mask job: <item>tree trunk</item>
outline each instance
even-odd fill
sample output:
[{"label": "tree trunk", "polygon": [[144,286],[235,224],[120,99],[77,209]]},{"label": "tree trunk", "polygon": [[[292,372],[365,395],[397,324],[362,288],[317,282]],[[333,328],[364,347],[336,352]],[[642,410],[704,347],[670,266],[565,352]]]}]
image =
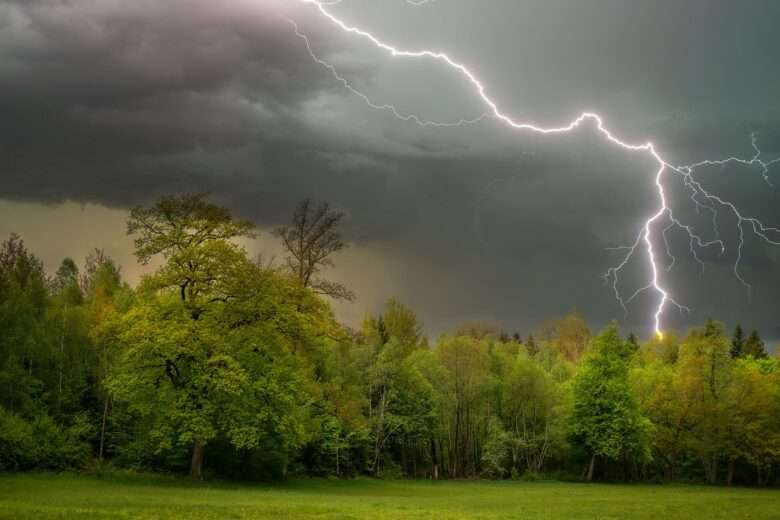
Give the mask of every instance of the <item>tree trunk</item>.
[{"label": "tree trunk", "polygon": [[67,308],[66,306],[63,310],[62,328],[60,340],[60,354],[58,390],[58,403],[61,412],[62,402],[63,381],[64,367],[64,350],[65,338],[66,324],[65,313]]},{"label": "tree trunk", "polygon": [[199,439],[194,442],[193,446],[191,463],[190,474],[191,477],[199,480],[203,480],[203,466],[205,454],[205,443]]},{"label": "tree trunk", "polygon": [[107,418],[109,409],[109,405],[110,397],[108,393],[105,398],[104,408],[103,412],[101,428],[99,450],[99,459],[102,463],[104,456],[104,446]]},{"label": "tree trunk", "polygon": [[709,484],[715,484],[717,481],[717,473],[718,461],[716,456],[710,456],[712,457],[705,458],[703,462],[705,471],[705,475]]},{"label": "tree trunk", "polygon": [[418,462],[419,455],[423,450],[420,449],[416,446],[414,451],[413,466],[414,477],[417,478],[418,472],[417,462]]},{"label": "tree trunk", "polygon": [[438,459],[436,445],[436,441],[432,438],[430,441],[431,456],[432,468],[432,475],[434,480],[438,480]]},{"label": "tree trunk", "polygon": [[730,458],[728,462],[727,484],[728,486],[732,486],[733,480],[735,462],[733,458]]},{"label": "tree trunk", "polygon": [[384,443],[385,432],[384,427],[384,421],[385,409],[387,405],[386,398],[387,394],[384,386],[381,392],[378,426],[376,430],[376,438],[374,444],[374,451],[372,469],[375,476],[379,476],[379,468],[381,453]]},{"label": "tree trunk", "polygon": [[590,482],[592,481],[594,470],[596,457],[594,453],[591,457],[587,473],[587,481]]}]

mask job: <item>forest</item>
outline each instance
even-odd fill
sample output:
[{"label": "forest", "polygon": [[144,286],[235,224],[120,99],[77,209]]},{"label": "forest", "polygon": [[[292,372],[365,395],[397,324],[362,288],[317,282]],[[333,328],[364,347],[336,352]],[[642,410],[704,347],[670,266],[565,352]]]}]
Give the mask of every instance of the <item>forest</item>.
[{"label": "forest", "polygon": [[304,201],[294,212],[289,224],[273,231],[288,255],[282,262],[250,257],[241,243],[259,231],[201,194],[166,197],[130,212],[127,225],[139,263],[157,265],[133,288],[123,279],[121,267],[99,248],[82,261],[66,258],[50,273],[17,234],[0,245],[0,471],[111,467],[213,478],[252,480],[307,476],[431,479],[542,479],[703,483],[780,487],[780,358],[770,353],[758,333],[711,320],[682,334],[671,331],[644,341],[613,324],[593,333],[578,312],[550,320],[523,335],[474,321],[432,340],[425,336],[421,319],[405,304],[390,298],[381,314],[368,316],[357,331],[338,322],[330,304],[335,299],[354,300],[352,290],[328,279],[327,271],[348,244],[339,231],[345,215],[325,204]]}]

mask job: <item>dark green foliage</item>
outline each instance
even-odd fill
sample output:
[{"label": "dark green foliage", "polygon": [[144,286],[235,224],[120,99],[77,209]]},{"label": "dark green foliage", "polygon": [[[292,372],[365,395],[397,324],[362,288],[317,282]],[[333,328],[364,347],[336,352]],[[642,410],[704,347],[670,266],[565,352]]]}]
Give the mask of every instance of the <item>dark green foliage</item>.
[{"label": "dark green foliage", "polygon": [[764,359],[768,357],[765,345],[757,330],[752,330],[752,331],[745,342],[744,347],[744,355],[751,356],[756,359]]},{"label": "dark green foliage", "polygon": [[737,324],[736,328],[735,328],[732,340],[730,353],[732,358],[737,358],[742,357],[744,352],[745,342],[744,333],[742,328],[740,324]]},{"label": "dark green foliage", "polygon": [[10,413],[0,407],[0,470],[19,470],[37,468],[59,469],[80,466],[89,459],[91,448],[87,441],[92,435],[93,431],[86,415],[80,414],[73,417],[69,426],[58,425],[49,415],[39,414],[27,420],[16,414]]}]

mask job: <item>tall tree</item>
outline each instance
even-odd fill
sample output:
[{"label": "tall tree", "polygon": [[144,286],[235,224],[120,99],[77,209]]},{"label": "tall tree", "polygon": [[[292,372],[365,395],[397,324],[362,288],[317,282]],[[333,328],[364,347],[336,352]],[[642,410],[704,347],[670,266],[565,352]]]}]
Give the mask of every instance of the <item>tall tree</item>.
[{"label": "tall tree", "polygon": [[727,434],[732,413],[725,398],[731,379],[732,368],[734,363],[730,354],[730,344],[721,323],[710,320],[703,329],[694,329],[681,344],[675,386],[677,410],[678,433],[689,451],[701,460],[707,481],[714,484],[717,480],[719,464],[724,457],[728,446]]},{"label": "tall tree", "polygon": [[286,350],[285,338],[278,329],[295,329],[294,320],[278,297],[287,290],[283,281],[273,273],[249,261],[245,251],[233,240],[252,235],[253,224],[233,218],[227,209],[207,202],[203,195],[187,195],[179,197],[165,197],[152,207],[132,209],[127,231],[135,236],[136,255],[143,263],[159,253],[166,261],[155,273],[144,278],[141,288],[141,301],[121,319],[119,339],[124,346],[117,373],[111,384],[113,392],[136,407],[137,412],[153,419],[154,433],[162,448],[182,442],[192,445],[190,472],[193,477],[202,478],[206,444],[221,434],[239,448],[253,448],[269,430],[285,432],[284,441],[294,444],[301,441],[302,431],[298,418],[306,410],[302,405],[301,374],[296,374],[295,362]]},{"label": "tall tree", "polygon": [[586,473],[588,481],[592,480],[597,459],[602,458],[617,460],[631,457],[643,461],[649,458],[649,445],[648,440],[651,424],[640,412],[637,401],[629,384],[629,363],[634,349],[621,338],[615,325],[611,325],[594,338],[574,381],[574,405],[571,428],[573,441],[582,447],[590,457]]},{"label": "tall tree", "polygon": [[728,410],[728,421],[725,422],[727,442],[725,449],[728,462],[727,484],[732,485],[735,469],[735,462],[740,459],[745,460],[757,470],[757,481],[759,485],[764,485],[770,475],[773,464],[780,455],[780,405],[777,364],[761,360],[747,358],[736,361],[723,399]]},{"label": "tall tree", "polygon": [[451,477],[461,477],[475,474],[480,470],[482,439],[487,432],[489,403],[486,398],[490,376],[489,340],[480,340],[465,336],[449,338],[442,338],[437,345],[436,354],[440,363],[445,370],[446,378],[438,383],[438,391],[443,394],[440,398],[440,410],[446,434],[446,458],[449,464],[448,472]]},{"label": "tall tree", "polygon": [[29,412],[36,408],[36,401],[42,389],[45,369],[44,356],[41,351],[49,342],[46,333],[48,328],[43,326],[47,305],[46,280],[42,262],[27,249],[22,239],[17,234],[13,234],[0,245],[0,332],[0,401],[0,405],[13,412]]},{"label": "tall tree", "polygon": [[106,453],[108,430],[110,425],[112,397],[107,385],[116,352],[115,346],[117,339],[111,326],[115,321],[117,313],[126,311],[131,303],[131,291],[128,285],[122,281],[120,269],[112,259],[108,257],[102,249],[96,249],[86,257],[83,272],[79,280],[85,299],[91,327],[89,334],[95,353],[94,387],[93,391],[101,409],[99,413],[99,433],[97,454],[98,460],[102,462]]},{"label": "tall tree", "polygon": [[542,340],[548,342],[566,358],[571,361],[578,362],[586,350],[591,334],[586,322],[579,313],[573,312],[559,319],[549,321],[543,324],[538,335]]},{"label": "tall tree", "polygon": [[73,299],[73,304],[78,304],[81,296],[80,288],[78,284],[79,276],[79,271],[77,266],[73,259],[68,257],[63,259],[58,269],[52,282],[54,291],[62,293],[67,292],[69,297]]},{"label": "tall tree", "polygon": [[768,357],[765,345],[757,330],[753,329],[744,344],[744,355],[751,356],[756,359],[763,359]]},{"label": "tall tree", "polygon": [[274,234],[280,238],[288,255],[286,261],[291,272],[303,287],[309,288],[315,292],[335,299],[354,300],[354,293],[341,284],[318,277],[323,269],[334,266],[332,256],[348,246],[342,237],[338,229],[345,216],[344,212],[333,210],[327,202],[316,206],[310,199],[304,199],[294,213],[291,225],[277,228]]},{"label": "tall tree", "polygon": [[386,309],[382,316],[382,322],[384,325],[386,333],[389,338],[397,338],[400,344],[404,346],[405,352],[407,354],[424,343],[424,338],[422,332],[422,326],[417,317],[414,311],[407,306],[391,298],[387,303]]},{"label": "tall tree", "polygon": [[416,368],[409,357],[409,349],[395,337],[391,337],[374,361],[369,378],[369,416],[370,438],[374,449],[368,464],[374,474],[380,474],[383,457],[388,447],[393,446],[400,452],[403,459],[409,445],[419,440],[428,438],[433,420],[432,410],[433,406],[432,388]]},{"label": "tall tree", "polygon": [[[54,304],[50,311],[51,324],[56,331],[57,337],[57,410],[62,413],[65,403],[65,390],[74,388],[73,384],[65,385],[66,362],[71,372],[80,372],[69,374],[76,377],[83,376],[83,366],[80,362],[87,342],[86,327],[86,317],[80,306],[83,302],[83,296],[78,281],[79,277],[78,268],[72,258],[64,258],[61,263],[51,284],[54,297],[52,303]],[[78,400],[78,394],[71,396],[74,400]]]},{"label": "tall tree", "polygon": [[96,248],[85,257],[84,267],[79,278],[79,284],[83,293],[86,295],[93,291],[93,287],[95,283],[99,282],[98,278],[104,277],[103,284],[109,283],[108,277],[112,278],[117,286],[121,283],[121,268],[106,253],[104,249]]},{"label": "tall tree", "polygon": [[744,333],[742,328],[740,324],[737,324],[736,328],[735,328],[731,343],[731,348],[730,352],[732,358],[741,358],[744,352],[745,342]]},{"label": "tall tree", "polygon": [[523,466],[532,474],[540,473],[545,462],[556,448],[564,441],[562,394],[551,376],[528,356],[520,355],[515,359],[509,372],[503,376],[504,395],[501,401],[501,412],[510,445],[512,464],[512,469],[517,469],[522,456]]},{"label": "tall tree", "polygon": [[164,197],[151,207],[136,207],[131,210],[127,228],[128,234],[134,235],[135,255],[142,264],[146,264],[154,255],[161,255],[166,263],[152,275],[145,278],[144,287],[151,289],[177,288],[181,300],[190,311],[193,319],[197,319],[207,305],[229,299],[231,291],[236,289],[235,278],[238,270],[247,264],[245,251],[235,243],[235,239],[243,237],[253,237],[254,225],[248,221],[235,219],[226,208],[207,202],[205,193],[172,197]]}]

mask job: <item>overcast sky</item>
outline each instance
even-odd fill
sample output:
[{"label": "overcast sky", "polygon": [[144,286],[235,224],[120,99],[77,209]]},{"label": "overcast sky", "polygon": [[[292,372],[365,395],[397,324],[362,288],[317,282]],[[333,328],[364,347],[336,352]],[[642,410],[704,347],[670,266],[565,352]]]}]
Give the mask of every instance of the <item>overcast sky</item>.
[{"label": "overcast sky", "polygon": [[[655,297],[651,292],[634,300],[625,316],[601,276],[621,255],[607,248],[631,243],[657,204],[652,160],[610,146],[588,125],[570,134],[547,137],[512,131],[492,120],[457,128],[423,128],[367,106],[311,59],[287,18],[293,18],[310,38],[314,50],[375,101],[431,120],[454,121],[476,117],[485,109],[468,85],[450,69],[432,61],[392,59],[360,38],[345,35],[300,0],[0,0],[0,235],[19,232],[52,270],[63,256],[83,257],[91,247],[106,247],[133,280],[139,276],[123,226],[127,209],[165,194],[208,190],[217,201],[268,230],[286,220],[304,196],[328,201],[349,213],[346,233],[353,246],[339,257],[333,276],[354,288],[358,302],[336,307],[341,318],[353,325],[392,295],[414,307],[433,335],[467,320],[484,320],[526,334],[541,320],[578,309],[595,329],[617,318],[625,329],[648,335]],[[397,45],[442,50],[474,70],[502,110],[516,119],[544,125],[563,124],[585,109],[599,112],[613,131],[633,142],[651,141],[675,165],[735,155],[751,157],[751,131],[768,160],[780,155],[780,3],[775,1],[473,0],[438,0],[415,8],[403,0],[345,0],[331,11]],[[681,231],[669,235],[677,263],[661,277],[676,299],[693,309],[688,317],[669,311],[663,316],[666,326],[683,328],[711,317],[760,329],[767,338],[780,338],[780,250],[747,235],[740,273],[753,287],[751,299],[732,271],[737,252],[736,222],[724,212],[719,221],[727,252],[701,251],[705,271],[687,254],[687,239]],[[780,164],[769,176],[779,188],[766,185],[758,168],[728,166],[696,171],[703,186],[769,225],[780,225]],[[706,238],[714,238],[708,215],[696,215],[680,182],[668,182],[669,196],[679,214]],[[648,266],[640,254],[619,285],[627,295],[645,283]],[[275,254],[275,243],[267,234],[250,249]]]}]

